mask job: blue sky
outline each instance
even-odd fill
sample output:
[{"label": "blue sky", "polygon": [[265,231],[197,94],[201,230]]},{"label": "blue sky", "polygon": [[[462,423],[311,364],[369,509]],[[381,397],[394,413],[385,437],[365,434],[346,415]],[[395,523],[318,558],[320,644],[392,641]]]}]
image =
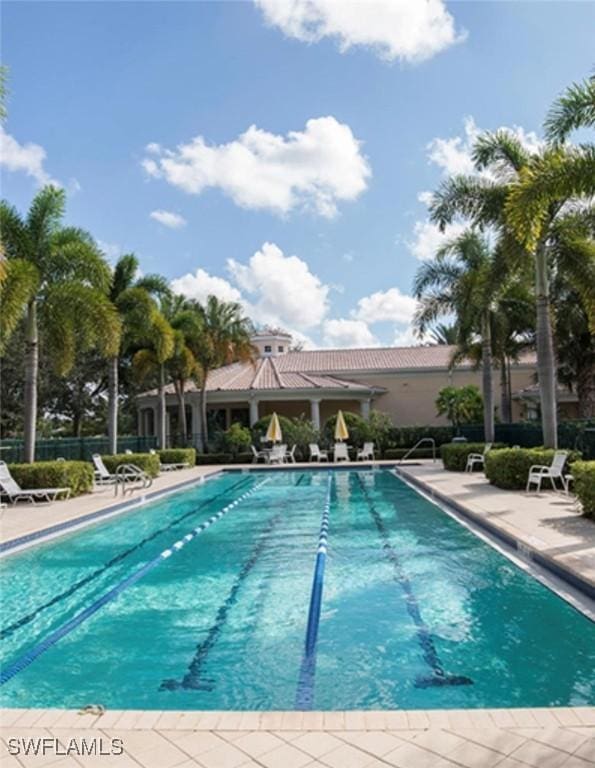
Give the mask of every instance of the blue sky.
[{"label": "blue sky", "polygon": [[570,82],[584,78],[594,66],[595,2],[444,2],[432,0],[420,15],[420,0],[384,0],[353,19],[344,3],[329,11],[329,0],[301,0],[295,5],[310,14],[310,22],[288,17],[280,0],[245,2],[3,2],[2,58],[10,68],[9,116],[3,134],[2,196],[24,211],[40,183],[54,179],[68,189],[68,220],[91,231],[113,261],[119,252],[136,252],[144,272],[162,272],[176,287],[202,299],[209,291],[240,300],[257,322],[283,325],[314,346],[361,346],[411,342],[411,282],[421,259],[429,257],[438,240],[419,195],[435,188],[445,173],[468,167],[468,144],[478,130],[515,125],[529,145],[537,143],[543,117],[552,100]]}]

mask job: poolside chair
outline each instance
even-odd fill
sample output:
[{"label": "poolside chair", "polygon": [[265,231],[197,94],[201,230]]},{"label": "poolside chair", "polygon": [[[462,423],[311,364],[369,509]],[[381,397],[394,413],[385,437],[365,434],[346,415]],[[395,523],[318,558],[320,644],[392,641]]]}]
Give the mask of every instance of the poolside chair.
[{"label": "poolside chair", "polygon": [[[126,449],[124,453],[127,455],[132,455],[133,453],[131,449]],[[155,452],[153,451],[152,451],[153,453]]]},{"label": "poolside chair", "polygon": [[[179,470],[189,468],[190,464],[188,462],[168,463],[163,464],[160,460],[160,472],[165,472]],[[150,455],[158,455],[156,449],[150,449]]]},{"label": "poolside chair", "polygon": [[468,472],[473,472],[475,464],[479,464],[482,468],[485,464],[485,458],[492,446],[492,442],[485,444],[484,448],[483,453],[470,453],[467,458],[467,461],[465,471]]},{"label": "poolside chair", "polygon": [[568,451],[556,451],[550,466],[542,465],[534,465],[530,467],[526,488],[526,492],[529,492],[531,485],[536,485],[536,492],[540,493],[542,480],[546,479],[550,480],[553,489],[557,490],[555,480],[560,480],[563,490],[568,491],[568,482],[563,471],[568,455]]},{"label": "poolside chair", "polygon": [[253,445],[251,445],[251,449],[253,457],[252,459],[252,463],[257,463],[261,460],[266,463],[268,456],[268,452],[263,450],[259,450]]},{"label": "poolside chair", "polygon": [[313,444],[309,444],[309,460],[321,462],[322,461],[328,461],[328,452],[325,450],[320,450],[318,444],[311,443]]},{"label": "poolside chair", "polygon": [[357,451],[357,460],[374,460],[374,442],[364,442],[363,448]]},{"label": "poolside chair", "polygon": [[334,462],[345,461],[349,461],[348,446],[344,443],[336,443],[334,446]]},{"label": "poolside chair", "polygon": [[8,467],[4,461],[0,461],[0,490],[2,495],[6,495],[11,503],[13,504],[21,500],[27,500],[34,504],[38,501],[44,501],[48,502],[55,501],[59,495],[64,495],[65,499],[69,498],[71,490],[69,487],[55,488],[22,489],[12,476]]},{"label": "poolside chair", "polygon": [[290,463],[288,462],[295,463],[296,463],[295,455],[295,451],[297,446],[294,444],[291,449],[292,450],[286,450],[286,452],[284,458],[285,462]]},{"label": "poolside chair", "polygon": [[133,464],[122,464],[118,466],[113,474],[108,471],[100,454],[93,454],[92,459],[95,470],[94,475],[94,481],[96,486],[112,485],[119,481],[120,482],[129,483],[139,481],[143,483],[143,487],[147,487],[152,484],[152,478],[143,470]]},{"label": "poolside chair", "polygon": [[287,450],[287,444],[281,444],[279,445],[274,445],[269,454],[268,459],[269,464],[280,464],[284,463]]}]

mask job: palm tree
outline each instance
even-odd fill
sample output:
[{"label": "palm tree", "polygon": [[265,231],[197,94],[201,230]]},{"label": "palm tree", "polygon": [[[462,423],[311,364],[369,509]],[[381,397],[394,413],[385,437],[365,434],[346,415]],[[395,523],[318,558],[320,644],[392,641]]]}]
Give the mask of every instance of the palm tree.
[{"label": "palm tree", "polygon": [[121,327],[118,316],[107,296],[110,280],[110,270],[101,253],[88,233],[76,228],[63,226],[65,195],[62,189],[47,185],[37,193],[25,218],[6,202],[0,203],[0,226],[3,250],[7,258],[7,282],[16,285],[18,275],[21,282],[18,291],[14,290],[10,303],[10,317],[5,323],[6,332],[10,332],[24,313],[26,327],[24,417],[24,461],[33,462],[35,453],[39,348],[39,322],[46,330],[52,359],[57,372],[64,374],[71,369],[77,351],[97,347],[106,354],[113,354],[119,344]]},{"label": "palm tree", "polygon": [[595,126],[595,76],[591,76],[582,83],[571,85],[553,104],[546,118],[544,126],[547,139],[553,144],[564,142],[572,131],[582,128]]},{"label": "palm tree", "polygon": [[432,340],[431,343],[437,345],[454,345],[457,343],[458,335],[456,324],[438,323],[431,328],[430,335]]},{"label": "palm tree", "polygon": [[136,351],[133,357],[133,366],[140,380],[157,377],[158,383],[159,415],[157,427],[158,443],[160,448],[166,448],[166,398],[165,394],[166,378],[166,363],[174,353],[174,331],[162,313],[156,310],[152,313],[147,335],[141,343],[141,348]]},{"label": "palm tree", "polygon": [[168,295],[169,289],[166,279],[158,275],[150,275],[139,277],[139,266],[137,257],[133,254],[126,254],[119,259],[113,272],[109,294],[109,298],[118,311],[123,327],[122,339],[117,351],[108,360],[108,429],[109,453],[117,454],[118,424],[119,365],[121,354],[138,340],[147,336],[152,320],[153,314],[158,310],[153,297]]},{"label": "palm tree", "polygon": [[424,263],[417,272],[414,283],[414,295],[420,303],[415,319],[416,325],[420,333],[424,333],[428,326],[441,316],[454,314],[456,318],[457,340],[460,347],[465,349],[473,337],[478,336],[481,341],[482,385],[485,441],[494,442],[494,411],[492,373],[492,317],[495,296],[502,278],[494,268],[495,259],[486,238],[469,229],[459,237],[449,242],[438,251],[434,260]]},{"label": "palm tree", "polygon": [[207,401],[207,383],[209,372],[221,366],[236,361],[253,360],[255,352],[251,342],[252,324],[242,313],[239,303],[222,301],[214,296],[209,296],[204,306],[196,302],[191,302],[191,306],[196,315],[196,331],[188,341],[188,345],[194,356],[200,369],[201,399],[201,415],[202,429],[199,439],[199,447],[205,451],[208,446]]},{"label": "palm tree", "polygon": [[[535,221],[526,222],[527,203],[522,200],[528,175],[551,161],[554,168],[560,157],[567,158],[567,170],[574,164],[574,170],[569,176],[580,176],[578,169],[586,163],[585,158],[581,161],[573,150],[561,148],[554,150],[547,148],[532,156],[514,135],[504,129],[495,133],[485,133],[478,138],[473,149],[473,158],[476,170],[484,175],[472,176],[456,176],[446,180],[435,194],[430,209],[431,218],[443,229],[458,216],[462,216],[479,228],[492,227],[498,231],[502,250],[512,268],[531,261],[534,265],[535,282],[537,363],[541,402],[544,444],[548,447],[557,447],[556,371],[550,305],[550,284],[552,255],[550,245],[551,234],[558,220],[567,215],[567,205],[574,193],[555,198],[549,198],[545,218],[538,214],[539,227],[536,238]],[[580,264],[576,261],[572,267],[580,272]]]}]

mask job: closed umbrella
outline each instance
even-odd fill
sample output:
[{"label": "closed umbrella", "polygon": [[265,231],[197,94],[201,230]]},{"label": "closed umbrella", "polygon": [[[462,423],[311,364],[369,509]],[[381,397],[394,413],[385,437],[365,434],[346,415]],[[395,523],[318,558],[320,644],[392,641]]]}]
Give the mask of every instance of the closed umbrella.
[{"label": "closed umbrella", "polygon": [[337,416],[334,436],[335,440],[339,441],[348,440],[349,434],[345,420],[343,414],[341,410],[339,410]]},{"label": "closed umbrella", "polygon": [[282,432],[278,416],[274,411],[267,430],[266,436],[266,440],[275,443],[282,441]]}]

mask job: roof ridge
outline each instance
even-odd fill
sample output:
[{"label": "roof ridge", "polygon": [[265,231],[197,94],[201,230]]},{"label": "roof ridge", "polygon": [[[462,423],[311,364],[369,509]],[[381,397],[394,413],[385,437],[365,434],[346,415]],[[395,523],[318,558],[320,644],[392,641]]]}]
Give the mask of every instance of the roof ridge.
[{"label": "roof ridge", "polygon": [[281,389],[285,388],[275,362],[274,358],[266,358],[269,360],[279,387]]},{"label": "roof ridge", "polygon": [[249,389],[257,389],[260,379],[262,373],[266,362],[269,358],[260,358],[258,368],[250,384]]}]

